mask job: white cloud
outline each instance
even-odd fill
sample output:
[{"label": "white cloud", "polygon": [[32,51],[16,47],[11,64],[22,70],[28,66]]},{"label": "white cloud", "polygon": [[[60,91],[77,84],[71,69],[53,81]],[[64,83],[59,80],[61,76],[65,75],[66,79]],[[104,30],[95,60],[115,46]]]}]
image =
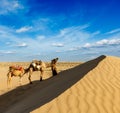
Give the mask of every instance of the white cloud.
[{"label": "white cloud", "polygon": [[[19,35],[19,34],[14,33],[14,29],[10,31],[9,30],[10,29],[9,27],[7,31],[9,31],[9,35],[5,36],[6,38],[7,36],[7,42],[11,42],[7,44],[9,47],[14,48],[15,46],[18,47],[28,47],[23,51],[19,49],[19,52],[24,52],[26,54],[31,54],[41,52],[42,54],[47,52],[48,53],[55,52],[57,51],[64,52],[68,50],[71,51],[79,50],[82,45],[89,39],[94,35],[100,33],[98,32],[90,33],[83,30],[89,26],[87,25],[83,26],[85,27],[79,26],[62,29],[58,34],[50,36],[49,37],[44,35],[39,35],[31,37],[32,36],[21,38]],[[88,42],[85,46],[85,47],[89,47],[89,46]],[[29,46],[25,43],[22,42],[26,42],[30,45]],[[50,46],[54,46],[54,48],[52,47]],[[55,47],[59,47],[59,49],[57,48]],[[4,38],[3,36],[2,40]],[[16,50],[18,49],[16,48],[15,48]],[[72,49],[68,49],[70,48]],[[46,49],[43,49],[44,48]]]},{"label": "white cloud", "polygon": [[37,40],[44,40],[46,37],[42,35],[38,35],[40,36],[37,36]]},{"label": "white cloud", "polygon": [[[57,52],[58,54],[56,55],[61,55],[63,59],[63,56],[67,57],[67,54],[72,60],[71,54],[73,56],[78,53],[78,56],[75,57],[84,57],[87,59],[90,55],[95,54],[99,55],[98,54],[103,52],[106,53],[103,51],[107,51],[109,52],[107,47],[109,47],[111,50],[115,47],[112,45],[119,45],[120,43],[119,35],[118,34],[107,38],[102,40],[96,40],[95,42],[91,42],[91,39],[93,40],[94,39],[90,37],[92,37],[100,33],[99,31],[93,32],[93,33],[85,31],[83,28],[81,31],[81,26],[72,27],[63,29],[59,32],[57,34],[47,35],[38,35],[41,33],[36,34],[32,36],[28,34],[26,32],[23,34],[21,35],[25,38],[21,38],[20,34],[16,33],[15,29],[3,26],[0,26],[0,37],[1,41],[0,43],[1,45],[4,44],[1,48],[2,49],[8,51],[3,53],[7,56],[3,58],[6,59],[9,57],[10,60],[9,54],[15,53],[15,51],[17,52],[16,56],[14,56],[16,60],[21,60],[26,58],[26,61],[28,57],[26,57],[30,55],[32,56],[28,58],[30,59],[34,58],[34,55],[41,53],[37,58],[49,59]],[[26,47],[24,50],[18,47]],[[118,46],[114,46],[117,47],[116,51],[118,50]],[[23,55],[24,56],[20,56],[21,52]],[[70,54],[68,55],[67,53],[68,53]],[[21,31],[22,32],[25,30]],[[45,54],[44,56],[42,55]],[[29,47],[28,45],[29,43]],[[66,52],[66,56],[65,54]]]},{"label": "white cloud", "polygon": [[29,46],[25,43],[21,43],[16,46],[18,47],[25,47]]},{"label": "white cloud", "polygon": [[[120,45],[120,39],[104,39],[99,41],[98,41],[94,43],[88,44],[86,44],[82,47],[86,47],[84,46],[89,47],[87,48],[98,47],[107,46],[116,45]],[[86,46],[86,45],[87,45],[88,46]]]},{"label": "white cloud", "polygon": [[95,46],[108,45],[116,45],[120,44],[120,39],[113,39],[107,40],[109,39],[105,39],[101,40],[97,42],[96,42]]},{"label": "white cloud", "polygon": [[63,29],[59,32],[60,33],[56,35],[56,40],[59,40],[60,42],[65,44],[66,45],[72,47],[70,46],[74,46],[77,45],[82,44],[92,36],[93,35],[83,30],[81,26],[74,26],[72,27]]},{"label": "white cloud", "polygon": [[0,35],[4,35],[9,33],[13,31],[12,28],[11,28],[4,26],[0,25]]},{"label": "white cloud", "polygon": [[79,47],[74,47],[67,50],[68,51],[75,51],[79,49]]},{"label": "white cloud", "polygon": [[100,34],[100,31],[95,31],[97,32],[93,32],[92,35],[93,36]]},{"label": "white cloud", "polygon": [[105,39],[101,40],[97,42],[96,41],[96,45],[100,46],[98,45],[104,45],[109,43],[109,40]]},{"label": "white cloud", "polygon": [[120,39],[111,39],[113,40],[109,40],[108,44],[113,45],[115,44],[116,45],[120,44]]},{"label": "white cloud", "polygon": [[7,0],[1,0],[0,3],[0,15],[4,15],[9,13],[10,12],[14,13],[15,12],[19,9],[23,9],[25,7],[21,6],[23,5],[19,3],[18,0],[11,0],[13,1]]},{"label": "white cloud", "polygon": [[102,39],[104,40],[100,40],[96,42],[92,43],[87,43],[82,46],[79,46],[75,48],[72,48],[72,50],[78,50],[84,48],[94,48],[101,47],[105,47],[113,45],[115,46],[116,45],[120,45],[120,39]]},{"label": "white cloud", "polygon": [[[91,43],[91,44],[86,44],[83,46],[84,48],[85,46],[89,48],[91,48],[94,47],[95,48],[95,47],[103,47],[103,46],[106,46],[107,47],[107,46],[111,46],[111,45],[119,45],[120,44],[120,39],[103,39],[103,40],[101,40],[94,43]],[[86,45],[87,45],[87,46]]]},{"label": "white cloud", "polygon": [[10,51],[7,51],[3,53],[7,54],[14,54],[16,52]]},{"label": "white cloud", "polygon": [[17,33],[20,33],[28,31],[32,29],[32,27],[30,26],[23,26],[25,27],[21,27],[21,28],[16,30]]},{"label": "white cloud", "polygon": [[106,39],[102,39],[104,40],[100,40],[96,42],[92,43],[86,43],[82,46],[79,46],[68,49],[68,51],[76,51],[84,48],[88,49],[86,48],[94,48],[103,47],[101,48],[106,47],[108,47],[114,45],[112,46],[119,45],[120,45],[120,39],[108,39],[110,40]]},{"label": "white cloud", "polygon": [[53,43],[52,46],[59,47],[64,47],[64,44],[60,43]]},{"label": "white cloud", "polygon": [[63,51],[56,50],[55,52],[57,53],[61,53]]},{"label": "white cloud", "polygon": [[17,52],[13,51],[0,51],[0,54],[15,54]]},{"label": "white cloud", "polygon": [[87,24],[80,26],[74,26],[67,28],[62,29],[60,32],[59,36],[57,37],[62,37],[69,34],[77,32],[84,32],[81,30],[85,30],[84,29],[89,27],[89,25]]},{"label": "white cloud", "polygon": [[106,33],[107,34],[111,34],[120,32],[120,28],[116,28],[118,29],[115,29]]},{"label": "white cloud", "polygon": [[86,43],[83,47],[87,48],[91,47],[91,44],[90,43]]}]

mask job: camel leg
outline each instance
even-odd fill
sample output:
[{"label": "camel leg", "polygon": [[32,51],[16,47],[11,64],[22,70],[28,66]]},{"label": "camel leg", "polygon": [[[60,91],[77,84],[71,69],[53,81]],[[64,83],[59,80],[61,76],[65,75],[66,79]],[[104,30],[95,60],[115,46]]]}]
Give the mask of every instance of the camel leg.
[{"label": "camel leg", "polygon": [[32,84],[31,77],[33,70],[34,69],[30,68],[29,73],[29,77],[28,77],[30,84]]},{"label": "camel leg", "polygon": [[20,76],[19,82],[21,86],[22,84],[22,78],[25,73],[25,71],[24,71],[20,74],[19,78]]},{"label": "camel leg", "polygon": [[7,87],[11,86],[11,72],[8,72],[7,77]]},{"label": "camel leg", "polygon": [[19,81],[20,85],[22,85],[22,78],[21,75]]}]

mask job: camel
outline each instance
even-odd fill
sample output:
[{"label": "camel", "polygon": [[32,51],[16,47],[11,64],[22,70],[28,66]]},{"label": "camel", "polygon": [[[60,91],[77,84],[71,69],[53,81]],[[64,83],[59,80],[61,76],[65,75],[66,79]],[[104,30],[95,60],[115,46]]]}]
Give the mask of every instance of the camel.
[{"label": "camel", "polygon": [[31,77],[32,73],[35,71],[40,71],[41,72],[40,75],[40,81],[42,81],[42,77],[44,73],[45,68],[47,67],[45,63],[44,62],[40,60],[41,61],[35,60],[34,60],[30,63],[29,67],[24,71],[27,73],[29,73],[29,77],[28,77],[30,84],[32,84]]},{"label": "camel", "polygon": [[19,66],[9,66],[9,70],[7,74],[7,85],[9,86],[11,83],[11,79],[13,76],[16,77],[20,77],[20,85],[21,83],[21,77],[24,75],[25,71],[23,67]]},{"label": "camel", "polygon": [[56,64],[58,60],[58,58],[56,58],[50,61],[52,62],[49,64],[47,64],[40,60],[41,61],[35,60],[33,60],[30,64],[29,66],[25,71],[26,74],[28,72],[29,73],[29,77],[28,77],[30,85],[31,83],[32,85],[32,82],[31,77],[33,72],[36,71],[40,71],[41,72],[40,75],[40,81],[42,81],[43,80],[44,70],[47,68],[51,67],[52,73],[54,73],[53,76],[56,75],[57,75]]},{"label": "camel", "polygon": [[21,82],[21,78],[22,78],[24,74],[28,73],[29,74],[28,79],[29,79],[29,83],[32,84],[32,82],[31,77],[33,72],[36,71],[40,71],[41,72],[40,75],[40,81],[44,80],[43,79],[44,70],[47,68],[51,67],[51,69],[54,77],[56,74],[57,76],[56,62],[57,64],[58,58],[56,58],[50,61],[52,62],[49,64],[47,64],[40,60],[41,61],[35,60],[32,61],[27,69],[22,68],[24,67],[19,66],[15,67],[17,66],[11,66],[9,67],[9,71],[7,75],[7,84],[10,85],[11,81],[11,79],[13,76],[18,77],[20,77],[20,84]]}]

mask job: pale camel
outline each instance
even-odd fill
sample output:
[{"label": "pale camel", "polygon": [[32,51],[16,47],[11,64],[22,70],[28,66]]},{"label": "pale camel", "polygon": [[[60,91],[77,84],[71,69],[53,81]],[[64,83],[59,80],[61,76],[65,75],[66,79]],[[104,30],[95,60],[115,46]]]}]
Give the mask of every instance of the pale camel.
[{"label": "pale camel", "polygon": [[31,62],[29,66],[25,71],[27,73],[28,72],[29,73],[29,77],[28,78],[31,85],[32,83],[31,76],[34,71],[40,71],[41,72],[40,75],[40,81],[42,81],[42,77],[44,73],[45,68],[47,67],[45,63],[44,62],[40,60],[41,61],[35,60]]},{"label": "pale camel", "polygon": [[[54,75],[52,76],[57,75],[56,67],[56,64],[58,60],[58,58],[56,58],[50,61],[52,62],[50,64],[46,64],[46,63],[40,60],[41,61],[35,60],[33,60],[30,64],[29,66],[25,71],[26,74],[28,72],[29,73],[29,77],[28,78],[31,85],[32,83],[31,77],[33,72],[36,71],[40,71],[41,72],[40,75],[40,81],[44,80],[43,79],[43,77],[45,69],[51,67],[52,73],[53,73],[56,72],[56,74],[52,74]],[[54,71],[55,72],[53,72],[53,71]]]}]

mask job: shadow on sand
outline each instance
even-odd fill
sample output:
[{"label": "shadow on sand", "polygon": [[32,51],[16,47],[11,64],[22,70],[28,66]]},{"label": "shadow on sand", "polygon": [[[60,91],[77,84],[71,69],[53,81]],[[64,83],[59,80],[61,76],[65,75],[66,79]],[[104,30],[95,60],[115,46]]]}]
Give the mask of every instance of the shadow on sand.
[{"label": "shadow on sand", "polygon": [[37,81],[34,81],[32,85],[29,84],[18,87],[15,89],[7,93],[0,96],[0,113],[28,113],[33,110],[34,110],[43,105],[49,102],[54,99],[61,94],[66,90],[68,89],[78,81],[83,78],[86,74],[97,66],[106,56],[103,55],[97,58],[80,65],[73,68],[59,73],[58,76],[52,77],[46,80],[41,82]]}]

